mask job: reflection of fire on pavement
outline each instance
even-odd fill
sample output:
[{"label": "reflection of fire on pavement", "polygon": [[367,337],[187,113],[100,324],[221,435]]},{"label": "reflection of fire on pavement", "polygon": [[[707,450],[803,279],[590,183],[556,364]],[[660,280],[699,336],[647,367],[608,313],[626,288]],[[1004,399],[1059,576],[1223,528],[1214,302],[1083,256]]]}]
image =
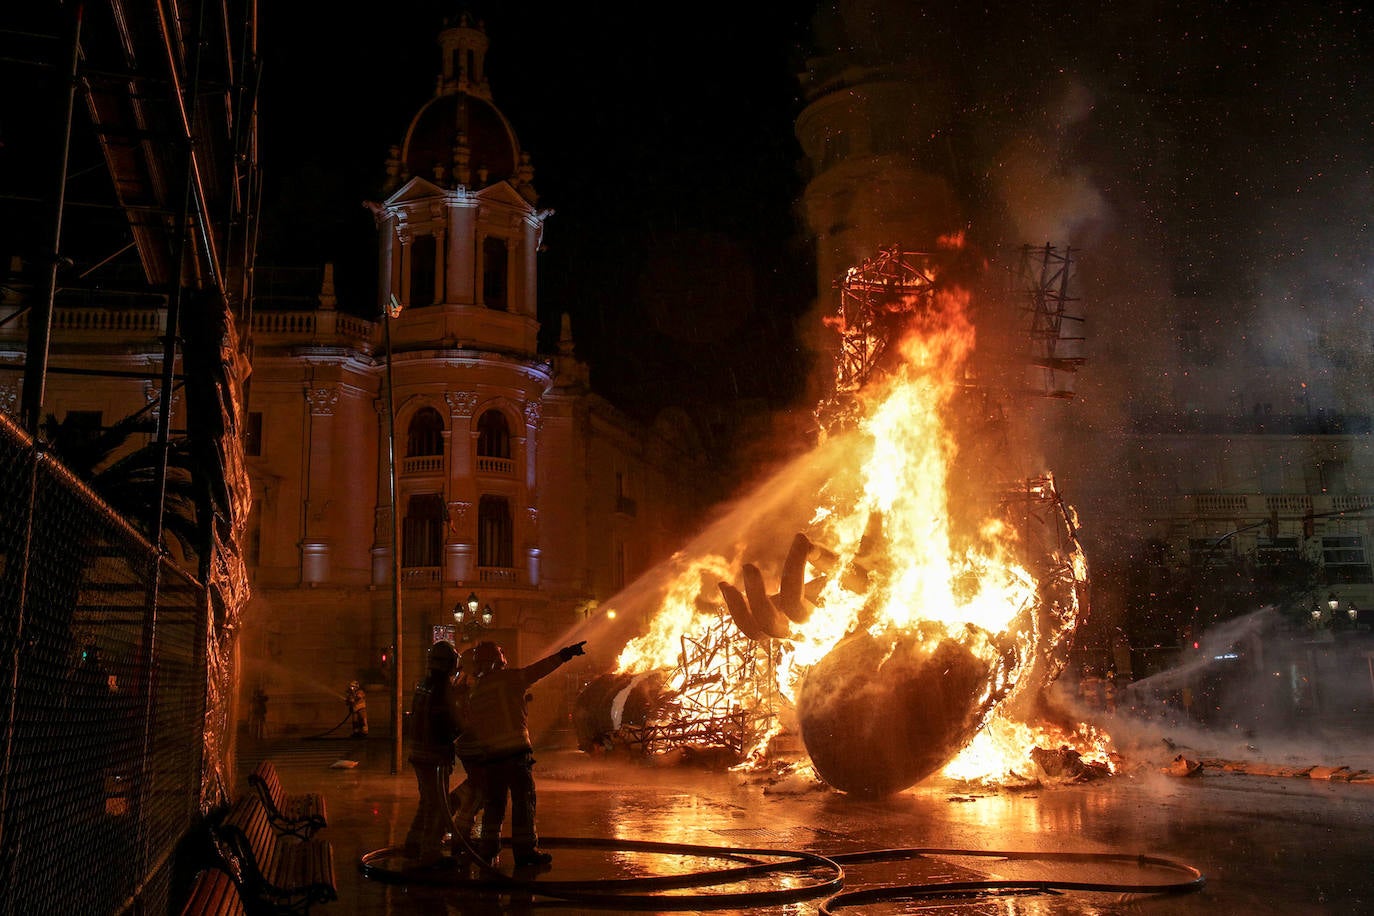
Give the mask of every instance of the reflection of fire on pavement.
[{"label": "reflection of fire on pavement", "polygon": [[[991,435],[1002,415],[994,388],[974,381],[974,331],[966,289],[938,281],[937,259],[893,250],[849,272],[829,324],[839,339],[833,390],[817,409],[819,442],[673,559],[644,633],[625,646],[616,671],[595,681],[579,696],[576,718],[583,749],[622,747],[653,755],[687,750],[760,766],[796,748],[823,781],[846,792],[878,796],[910,786],[939,771],[960,778],[1000,779],[1029,764],[1033,747],[1051,764],[1103,755],[1105,738],[1048,716],[1043,694],[1066,663],[1069,642],[1081,616],[1087,574],[1072,510],[1059,497],[1049,474],[1012,483],[995,477],[1006,448]],[[1063,374],[1076,360],[1055,355],[1054,339],[1063,323],[1043,314],[1062,307],[1068,267],[1064,259],[1057,300],[1032,290],[1030,362],[1041,371]],[[1062,397],[1066,386],[1056,380],[1046,392]]]}]

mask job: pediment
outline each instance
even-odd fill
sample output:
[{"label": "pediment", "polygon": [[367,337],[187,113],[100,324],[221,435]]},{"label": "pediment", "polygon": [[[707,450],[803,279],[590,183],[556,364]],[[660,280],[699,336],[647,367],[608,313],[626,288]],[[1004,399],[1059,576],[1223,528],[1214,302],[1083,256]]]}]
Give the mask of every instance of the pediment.
[{"label": "pediment", "polygon": [[484,202],[496,203],[519,208],[528,212],[533,212],[535,208],[507,181],[498,181],[476,192],[473,196]]},{"label": "pediment", "polygon": [[398,191],[385,201],[384,205],[388,207],[423,201],[445,196],[449,193],[445,189],[422,177],[417,176],[405,183]]}]

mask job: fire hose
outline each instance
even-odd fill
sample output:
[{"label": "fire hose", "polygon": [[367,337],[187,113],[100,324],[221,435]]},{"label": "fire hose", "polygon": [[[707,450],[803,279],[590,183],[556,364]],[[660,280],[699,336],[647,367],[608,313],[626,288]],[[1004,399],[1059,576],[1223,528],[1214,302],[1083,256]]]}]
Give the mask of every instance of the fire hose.
[{"label": "fire hose", "polygon": [[350,710],[339,723],[327,730],[316,734],[305,736],[303,740],[318,740],[327,737],[347,723],[353,717],[353,712]]},{"label": "fire hose", "polygon": [[[363,855],[359,868],[366,877],[389,882],[440,885],[471,891],[514,892],[602,908],[668,911],[759,907],[795,903],[828,895],[818,912],[831,915],[841,909],[871,902],[1070,891],[1125,894],[1178,894],[1200,891],[1206,877],[1195,867],[1164,857],[1118,853],[1014,851],[927,847],[882,849],[828,855],[795,850],[700,845],[619,839],[541,837],[540,846],[699,856],[741,864],[674,875],[564,881],[530,880],[509,876],[486,864],[468,848],[481,877],[473,877],[460,872],[386,868],[385,860],[400,854],[401,846],[384,847]],[[1183,875],[1178,880],[1146,883],[1050,879],[980,880],[884,886],[844,891],[844,866],[913,859],[930,856],[999,858],[1013,860],[1125,865],[1165,870]],[[787,872],[805,872],[811,882],[785,888],[671,896],[663,891],[716,886]],[[776,860],[761,863],[759,856]]]}]

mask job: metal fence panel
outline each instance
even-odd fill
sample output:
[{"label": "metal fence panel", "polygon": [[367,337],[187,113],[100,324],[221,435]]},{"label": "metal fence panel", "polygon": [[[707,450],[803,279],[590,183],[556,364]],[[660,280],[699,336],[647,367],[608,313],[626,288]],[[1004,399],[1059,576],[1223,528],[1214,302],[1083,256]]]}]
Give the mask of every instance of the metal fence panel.
[{"label": "metal fence panel", "polygon": [[7,422],[0,424],[0,611],[0,638],[3,759],[0,763],[0,914],[166,912],[176,847],[198,821],[205,706],[205,591],[156,551],[88,489]]}]

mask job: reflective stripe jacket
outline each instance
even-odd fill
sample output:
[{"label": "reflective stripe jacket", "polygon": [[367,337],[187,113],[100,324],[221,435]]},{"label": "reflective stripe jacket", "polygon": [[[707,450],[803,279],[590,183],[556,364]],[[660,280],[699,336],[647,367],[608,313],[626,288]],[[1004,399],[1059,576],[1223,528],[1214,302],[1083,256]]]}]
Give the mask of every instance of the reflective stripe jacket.
[{"label": "reflective stripe jacket", "polygon": [[565,661],[558,652],[524,668],[507,668],[493,670],[471,681],[456,751],[461,758],[494,759],[532,749],[527,720],[527,688],[558,668]]}]

